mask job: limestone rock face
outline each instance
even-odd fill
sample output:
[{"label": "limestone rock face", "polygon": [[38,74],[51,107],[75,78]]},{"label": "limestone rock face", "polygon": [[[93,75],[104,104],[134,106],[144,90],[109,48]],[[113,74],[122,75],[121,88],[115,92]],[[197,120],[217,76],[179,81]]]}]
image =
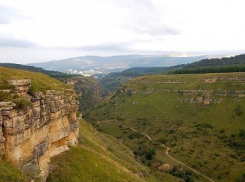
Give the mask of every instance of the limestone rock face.
[{"label": "limestone rock face", "polygon": [[19,96],[21,96],[26,95],[30,87],[31,81],[32,80],[27,79],[24,79],[20,80],[11,80],[7,81],[12,85],[15,86],[16,90],[16,94]]},{"label": "limestone rock face", "polygon": [[[20,166],[22,171],[32,176],[41,176],[42,180],[45,181],[48,175],[50,158],[63,152],[69,149],[69,146],[75,146],[78,142],[79,124],[76,117],[76,113],[78,108],[78,104],[74,93],[66,93],[58,91],[48,90],[46,94],[38,93],[34,96],[29,96],[32,104],[24,111],[15,109],[15,104],[11,102],[0,102],[0,153],[4,154],[5,153],[12,162]],[[16,81],[11,80],[11,82],[16,88],[16,93],[20,96],[26,96],[30,85],[30,81],[26,80]],[[40,169],[40,174],[36,173]]]}]

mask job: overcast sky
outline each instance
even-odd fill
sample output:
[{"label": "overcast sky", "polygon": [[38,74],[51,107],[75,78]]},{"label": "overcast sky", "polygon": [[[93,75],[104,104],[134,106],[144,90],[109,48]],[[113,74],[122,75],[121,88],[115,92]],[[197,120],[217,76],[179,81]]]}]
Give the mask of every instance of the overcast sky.
[{"label": "overcast sky", "polygon": [[0,0],[0,62],[16,62],[21,63],[40,62],[72,57],[88,55],[98,55],[103,56],[107,55],[130,54],[163,54],[172,52],[210,54],[219,53],[245,52],[245,28],[244,24],[245,10],[245,0]]}]

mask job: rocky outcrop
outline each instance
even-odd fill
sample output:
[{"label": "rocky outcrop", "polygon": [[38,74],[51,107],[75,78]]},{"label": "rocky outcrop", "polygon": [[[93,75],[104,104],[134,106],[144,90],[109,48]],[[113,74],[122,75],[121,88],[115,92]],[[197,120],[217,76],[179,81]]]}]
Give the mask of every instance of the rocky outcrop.
[{"label": "rocky outcrop", "polygon": [[11,85],[15,87],[15,94],[17,94],[17,96],[20,96],[18,97],[26,95],[29,89],[31,84],[31,80],[27,79],[23,79],[21,80],[10,80],[8,81]]},{"label": "rocky outcrop", "polygon": [[21,170],[34,178],[40,176],[44,182],[48,176],[50,158],[61,153],[69,149],[69,146],[75,146],[78,142],[79,124],[76,117],[76,113],[78,108],[78,104],[74,93],[70,90],[65,92],[49,90],[44,94],[40,92],[36,93],[34,97],[27,94],[30,84],[30,80],[11,80],[10,83],[15,86],[17,95],[23,97],[32,104],[24,110],[15,110],[15,104],[11,102],[0,102],[0,153],[4,154],[14,163],[20,166]]}]

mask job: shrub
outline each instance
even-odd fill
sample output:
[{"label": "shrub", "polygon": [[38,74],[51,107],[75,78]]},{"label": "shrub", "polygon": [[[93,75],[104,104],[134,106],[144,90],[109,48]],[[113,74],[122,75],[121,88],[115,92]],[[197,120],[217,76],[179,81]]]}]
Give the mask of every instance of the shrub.
[{"label": "shrub", "polygon": [[240,104],[238,105],[237,106],[234,111],[237,117],[238,116],[239,116],[243,114],[244,112],[244,111],[241,105]]},{"label": "shrub", "polygon": [[14,102],[16,104],[15,108],[18,110],[22,110],[26,111],[27,109],[27,107],[32,106],[32,103],[26,99],[24,98],[17,98],[19,99],[15,99]]},{"label": "shrub", "polygon": [[137,138],[138,139],[143,137],[144,136],[140,133],[133,133],[128,136],[129,139],[133,139]]},{"label": "shrub", "polygon": [[221,128],[220,133],[224,133],[225,131],[226,130],[222,129]]},{"label": "shrub", "polygon": [[244,172],[243,176],[238,179],[237,182],[245,182],[245,174]]},{"label": "shrub", "polygon": [[168,142],[168,139],[164,138],[160,138],[158,141],[162,143],[163,144],[164,144]]},{"label": "shrub", "polygon": [[239,134],[239,136],[245,138],[245,129],[240,129]]},{"label": "shrub", "polygon": [[3,101],[12,101],[13,98],[12,95],[6,92],[0,91],[0,102]]},{"label": "shrub", "polygon": [[132,96],[132,91],[130,90],[128,90],[127,93],[128,96]]},{"label": "shrub", "polygon": [[4,82],[0,82],[0,89],[2,90],[6,89],[10,89],[13,87],[10,85],[11,84],[6,81],[2,81]]},{"label": "shrub", "polygon": [[155,149],[151,148],[147,149],[146,147],[141,147],[141,146],[136,150],[135,149],[134,153],[137,157],[138,158],[139,158],[141,162],[146,164],[153,159],[156,154]]},{"label": "shrub", "polygon": [[37,86],[35,82],[31,82],[31,86],[28,91],[28,94],[32,95],[33,97],[37,91],[38,91]]}]

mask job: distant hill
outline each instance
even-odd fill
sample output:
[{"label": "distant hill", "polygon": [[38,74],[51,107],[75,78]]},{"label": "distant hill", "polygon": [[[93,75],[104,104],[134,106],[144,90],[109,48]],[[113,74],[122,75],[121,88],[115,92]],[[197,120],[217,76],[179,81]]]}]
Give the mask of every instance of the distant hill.
[{"label": "distant hill", "polygon": [[181,64],[185,64],[200,60],[206,58],[206,56],[188,57],[170,57],[165,55],[161,56],[143,55],[123,55],[121,56],[114,56],[106,57],[92,56],[78,57],[65,59],[56,61],[52,61],[43,63],[34,63],[30,64],[31,66],[40,67],[44,69],[56,71],[75,73],[80,73],[84,75],[92,75],[100,73],[103,74],[107,74],[113,72],[119,72],[127,69],[133,67],[167,67]]},{"label": "distant hill", "polygon": [[184,67],[184,65],[177,65],[179,66],[163,67],[138,67],[130,68],[121,72],[116,72],[110,73],[101,78],[101,82],[108,90],[112,91],[116,90],[118,86],[119,86],[128,80],[139,76],[147,75],[166,74],[170,71],[172,71]]},{"label": "distant hill", "polygon": [[233,57],[219,58],[207,59],[203,59],[199,61],[194,62],[186,65],[185,68],[189,68],[206,67],[214,67],[219,66],[217,67],[232,65],[238,65],[245,64],[245,54],[241,54]]},{"label": "distant hill", "polygon": [[178,74],[186,74],[205,73],[217,73],[236,72],[245,72],[245,54],[241,54],[243,55],[238,55],[233,57],[225,58],[217,59],[219,58],[213,59],[205,59],[192,63],[186,65],[181,69],[176,70],[171,73]]}]

